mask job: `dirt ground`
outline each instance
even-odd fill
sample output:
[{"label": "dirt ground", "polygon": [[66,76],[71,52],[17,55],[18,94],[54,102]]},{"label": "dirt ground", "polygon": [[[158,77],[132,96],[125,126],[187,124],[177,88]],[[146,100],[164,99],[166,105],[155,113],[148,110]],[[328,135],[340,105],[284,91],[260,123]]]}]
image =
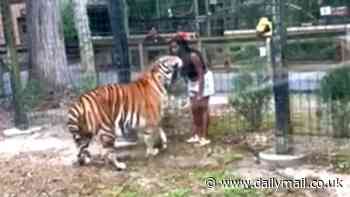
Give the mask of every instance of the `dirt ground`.
[{"label": "dirt ground", "polygon": [[[0,190],[3,196],[158,196],[164,196],[174,190],[175,192],[180,188],[187,188],[192,190],[190,196],[195,195],[200,196],[208,191],[203,183],[201,183],[200,176],[208,170],[219,171],[224,169],[231,162],[223,157],[220,158],[219,153],[225,153],[232,150],[233,146],[229,145],[225,145],[219,146],[215,143],[209,147],[204,148],[196,147],[192,145],[183,143],[184,139],[182,137],[170,138],[169,148],[156,157],[147,159],[144,155],[144,146],[141,144],[129,150],[129,157],[125,158],[128,165],[128,170],[121,172],[117,171],[110,165],[99,164],[97,161],[92,165],[81,167],[75,167],[71,165],[72,160],[75,154],[74,148],[71,140],[66,133],[57,134],[61,129],[59,127],[48,131],[40,131],[40,134],[33,134],[26,136],[17,136],[4,138],[0,143],[1,152],[0,169]],[[55,138],[60,139],[62,143],[56,146],[51,138]],[[193,176],[193,171],[198,171],[199,177]],[[244,151],[238,149],[234,151],[243,151],[236,157],[240,158]],[[49,145],[42,140],[49,141]],[[36,144],[36,146],[29,146],[29,144]]]},{"label": "dirt ground", "polygon": [[[264,163],[257,163],[256,152],[269,148],[273,145],[273,133],[269,131],[257,133],[216,132],[216,127],[211,128],[210,135],[213,143],[205,147],[199,147],[183,142],[189,137],[188,118],[185,114],[180,117],[182,121],[175,121],[176,124],[168,125],[168,148],[155,157],[145,158],[145,146],[141,142],[136,146],[119,152],[129,167],[124,171],[117,171],[110,165],[103,164],[97,157],[91,165],[80,167],[73,166],[76,154],[76,150],[71,136],[67,131],[63,124],[43,126],[21,134],[16,129],[4,130],[11,127],[10,114],[3,109],[0,114],[0,157],[0,196],[9,197],[25,197],[29,196],[38,197],[50,196],[54,197],[79,196],[97,196],[106,197],[113,196],[130,197],[167,196],[171,197],[200,196],[215,196],[260,197],[270,196],[275,197],[285,196],[289,197],[330,196],[350,196],[350,191],[285,189],[286,190],[228,188],[217,186],[211,189],[207,186],[205,181],[209,177],[214,177],[218,180],[229,178],[244,178],[255,179],[261,177],[275,177],[279,179],[295,175],[304,175],[308,173],[312,176],[333,176],[348,180],[346,186],[350,189],[350,176],[332,173],[324,175],[322,173],[330,169],[329,151],[339,148],[339,143],[333,143],[323,139],[316,139],[301,137],[302,141],[298,141],[312,156],[307,159],[304,165],[293,168],[281,168]],[[320,142],[325,144],[319,147]]]},{"label": "dirt ground", "polygon": [[259,147],[259,141],[263,141],[260,146],[266,148],[270,146],[271,141],[269,132],[257,136],[253,134],[244,136],[238,135],[212,136],[213,143],[206,147],[198,147],[184,142],[188,134],[169,135],[169,148],[153,158],[146,158],[144,154],[144,145],[141,143],[135,147],[119,152],[129,156],[124,158],[128,165],[128,169],[124,171],[116,171],[112,166],[103,164],[97,159],[91,166],[77,167],[71,165],[75,157],[76,151],[70,135],[60,125],[55,127],[45,128],[26,135],[16,135],[4,137],[0,140],[0,190],[1,196],[100,196],[122,196],[126,197],[137,196],[272,196],[337,196],[325,191],[282,190],[277,192],[265,189],[228,190],[219,187],[209,190],[205,183],[207,177],[266,177],[281,177],[281,173],[273,167],[257,163],[249,145]]}]

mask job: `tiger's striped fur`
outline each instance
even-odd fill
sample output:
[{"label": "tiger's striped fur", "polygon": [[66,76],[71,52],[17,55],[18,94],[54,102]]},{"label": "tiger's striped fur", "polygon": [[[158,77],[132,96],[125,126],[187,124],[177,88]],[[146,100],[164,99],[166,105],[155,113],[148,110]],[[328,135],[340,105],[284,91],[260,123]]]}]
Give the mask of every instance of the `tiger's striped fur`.
[{"label": "tiger's striped fur", "polygon": [[90,155],[87,149],[90,142],[95,135],[97,139],[107,151],[107,156],[114,164],[118,168],[126,168],[125,164],[118,161],[112,150],[116,139],[124,134],[125,129],[136,128],[136,129],[143,128],[145,133],[145,141],[147,148],[147,155],[151,154],[154,155],[158,153],[158,150],[153,148],[150,138],[155,129],[159,131],[162,141],[164,147],[166,147],[166,136],[159,124],[161,117],[164,103],[167,99],[167,92],[165,87],[171,84],[173,75],[176,71],[178,66],[182,66],[182,60],[175,56],[162,56],[152,65],[150,70],[145,72],[135,81],[124,85],[112,84],[99,87],[80,96],[78,101],[68,110],[68,121],[67,125],[78,148],[78,163],[85,163],[90,159]]}]

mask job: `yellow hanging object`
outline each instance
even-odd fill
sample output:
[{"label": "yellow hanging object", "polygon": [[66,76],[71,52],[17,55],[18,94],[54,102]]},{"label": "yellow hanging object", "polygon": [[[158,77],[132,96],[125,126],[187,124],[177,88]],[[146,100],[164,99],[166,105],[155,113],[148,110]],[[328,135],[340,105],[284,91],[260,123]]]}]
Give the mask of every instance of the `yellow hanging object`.
[{"label": "yellow hanging object", "polygon": [[272,26],[272,22],[266,17],[261,17],[256,27],[256,31],[258,36],[265,37],[271,37],[272,35],[272,30],[273,32]]}]

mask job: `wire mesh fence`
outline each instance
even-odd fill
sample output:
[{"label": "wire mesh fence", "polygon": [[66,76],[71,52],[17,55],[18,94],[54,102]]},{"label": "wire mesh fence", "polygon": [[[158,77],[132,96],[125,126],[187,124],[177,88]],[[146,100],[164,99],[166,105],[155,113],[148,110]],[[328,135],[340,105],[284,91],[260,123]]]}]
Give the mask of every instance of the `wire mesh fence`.
[{"label": "wire mesh fence", "polygon": [[[227,71],[217,70],[213,70],[214,74],[215,89],[216,93],[210,98],[211,112],[211,122],[210,127],[218,132],[229,133],[244,132],[266,130],[273,130],[275,126],[274,101],[273,97],[271,75],[268,73],[261,74],[254,71],[237,71],[233,70]],[[326,76],[327,71],[313,71],[307,72],[289,71],[290,100],[291,122],[293,126],[294,134],[336,136],[337,132],[332,125],[336,118],[331,112],[335,110],[333,104],[329,102],[323,102],[320,93],[320,87],[322,79]],[[30,126],[62,124],[66,121],[66,111],[68,104],[72,102],[81,94],[95,87],[95,85],[99,86],[118,83],[118,70],[112,69],[98,71],[97,84],[94,84],[89,81],[84,81],[84,76],[78,67],[70,66],[70,83],[72,88],[70,92],[63,95],[58,96],[53,93],[50,95],[42,95],[40,88],[40,83],[33,83],[33,81],[28,81],[28,71],[21,71],[22,80],[25,88],[22,96],[26,98],[25,103]],[[3,88],[2,103],[11,102],[11,88],[8,74],[6,71],[3,76]],[[188,102],[186,95],[186,91],[183,87],[181,91],[176,93],[176,97],[178,101],[173,101],[173,106],[181,107],[174,102],[182,103],[182,107]],[[136,80],[141,70],[132,70],[132,79]],[[184,83],[181,79],[179,83]]]},{"label": "wire mesh fence", "polygon": [[[346,88],[348,77],[340,74],[347,73],[347,63],[350,59],[349,27],[345,24],[349,22],[349,16],[319,16],[318,6],[303,1],[288,1],[288,13],[287,17],[288,35],[284,57],[289,76],[289,97],[292,127],[295,134],[336,136],[348,136],[347,111],[349,107],[348,97],[350,93]],[[216,93],[210,100],[212,118],[211,125],[213,129],[225,132],[255,131],[275,128],[275,107],[272,89],[273,85],[272,80],[271,68],[268,64],[266,50],[264,41],[256,39],[254,31],[253,35],[229,39],[222,37],[219,41],[202,39],[202,51],[214,74],[215,89]],[[207,29],[213,32],[212,36],[222,36],[226,30],[240,30],[249,28],[254,29],[260,16],[271,16],[270,9],[271,1],[240,1],[243,5],[235,5],[236,1],[214,1],[218,3],[209,5],[208,12],[199,9],[199,15],[206,15],[199,21],[201,30],[195,28],[198,18],[192,9],[192,3],[184,7],[191,11],[181,17],[175,16],[168,16],[168,8],[164,9],[159,15],[140,18],[130,15],[129,24],[131,34],[147,33],[151,27],[156,27],[160,33],[175,32],[181,27],[188,31],[200,31],[205,36],[209,36]],[[96,83],[86,80],[79,64],[68,65],[67,73],[71,88],[69,94],[58,97],[50,95],[41,95],[40,86],[40,81],[30,80],[28,69],[23,69],[21,73],[27,112],[31,125],[62,123],[65,118],[65,111],[60,109],[67,107],[60,100],[68,102],[90,89],[94,87],[118,82],[118,74],[122,71],[112,67],[106,68],[97,65],[97,79]],[[107,8],[90,6],[89,10],[90,24],[93,35],[104,36],[110,35],[110,29]],[[0,70],[0,96],[3,103],[10,103],[12,93],[9,73],[5,70]],[[141,72],[141,66],[133,66],[130,72],[134,81]],[[177,15],[182,15],[174,2],[169,8]],[[182,90],[177,96],[181,100],[186,100],[186,90]],[[141,53],[137,53],[131,62],[143,62],[139,58]],[[348,1],[340,2],[339,5],[348,5]],[[203,8],[207,5],[200,3],[198,7]],[[330,74],[339,69],[340,73]],[[336,24],[338,26],[319,26]]]},{"label": "wire mesh fence", "polygon": [[[201,36],[222,36],[225,30],[233,30],[254,29],[261,16],[272,17],[271,7],[274,5],[273,0],[261,1],[237,0],[198,1],[197,11],[195,8],[195,1],[166,1],[160,4],[160,1],[148,0],[136,2],[131,0],[127,2],[128,10],[127,19],[129,26],[129,31],[131,35],[136,34],[145,34],[153,27],[157,29],[159,33],[166,33],[178,31],[195,31],[200,32]],[[289,0],[285,1],[287,10],[286,24],[290,27],[295,27],[317,25],[325,25],[344,24],[349,23],[350,20],[346,13],[350,5],[347,0],[327,1],[301,1]],[[89,4],[88,9],[92,34],[96,36],[108,36],[112,35],[108,13],[108,4],[99,2],[95,4]],[[328,9],[336,14],[328,15],[322,13],[321,9],[324,10]],[[198,30],[195,23],[199,23]]]}]

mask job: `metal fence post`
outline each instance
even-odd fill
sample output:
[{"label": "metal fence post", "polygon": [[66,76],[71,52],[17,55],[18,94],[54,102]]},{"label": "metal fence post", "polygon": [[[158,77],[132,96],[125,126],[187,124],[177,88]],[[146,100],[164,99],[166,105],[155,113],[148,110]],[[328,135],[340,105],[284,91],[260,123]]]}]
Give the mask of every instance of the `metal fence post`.
[{"label": "metal fence post", "polygon": [[288,69],[284,62],[284,55],[286,39],[286,27],[284,21],[286,9],[285,8],[285,1],[281,0],[274,0],[272,8],[274,26],[272,39],[271,40],[271,61],[273,72],[273,88],[275,105],[276,121],[275,133],[276,137],[275,148],[276,154],[285,154],[289,153],[290,149],[289,142],[289,135],[291,130],[290,119],[289,96]]}]

